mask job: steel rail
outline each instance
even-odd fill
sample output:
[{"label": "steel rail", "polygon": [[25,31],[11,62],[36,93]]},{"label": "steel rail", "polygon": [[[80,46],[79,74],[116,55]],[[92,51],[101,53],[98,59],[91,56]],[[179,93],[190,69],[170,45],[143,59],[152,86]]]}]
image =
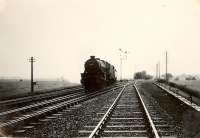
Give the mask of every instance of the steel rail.
[{"label": "steel rail", "polygon": [[6,100],[0,101],[0,105],[14,104],[22,102],[28,102],[34,100],[32,99],[37,100],[39,100],[45,98],[52,97],[50,96],[55,96],[55,97],[63,94],[60,92],[64,91],[71,92],[81,90],[83,90],[83,88],[79,86],[75,86],[77,87],[67,88],[65,88],[64,90],[64,88],[59,90],[55,90],[48,93],[47,92],[45,93],[41,93],[36,95],[28,96],[21,97],[13,99]]},{"label": "steel rail", "polygon": [[[59,89],[49,90],[47,92],[43,93],[39,93],[36,95],[31,95],[17,98],[13,99],[5,100],[0,101],[0,106],[10,105],[15,104],[27,102],[33,101],[34,99],[34,101],[41,100],[45,98],[49,98],[53,96],[55,97],[60,96],[65,94],[62,94],[62,91],[72,92],[75,91],[84,90],[84,88],[79,85],[77,86],[73,86]],[[112,86],[108,87],[104,90],[114,87]],[[121,85],[120,83],[116,83],[116,85]],[[48,92],[50,93],[47,93]]]},{"label": "steel rail", "polygon": [[0,129],[3,129],[4,127],[8,127],[20,122],[24,122],[24,121],[32,118],[39,117],[41,115],[43,115],[47,113],[53,112],[55,110],[68,106],[74,105],[82,102],[95,97],[106,93],[115,89],[118,89],[122,87],[120,86],[118,86],[114,88],[109,89],[111,90],[106,90],[101,92],[91,93],[74,99],[67,101],[54,105],[53,105],[49,107],[47,107],[41,110],[36,111],[28,115],[25,115],[21,117],[14,120],[11,120],[7,122],[3,123],[0,124]]},{"label": "steel rail", "polygon": [[83,95],[83,92],[78,92],[78,93],[66,95],[67,96],[62,96],[48,100],[44,101],[34,104],[29,105],[19,108],[17,108],[9,110],[2,112],[0,112],[0,116],[6,115],[17,112],[23,111],[28,109],[32,109],[38,107],[44,106],[48,104],[52,104],[56,102],[56,103],[61,102],[64,100],[75,97]]},{"label": "steel rail", "polygon": [[83,94],[82,90],[81,92],[76,92],[78,93],[71,94],[64,96],[57,97],[52,99],[40,102],[35,104],[31,104],[23,107],[13,109],[2,112],[0,112],[0,116],[6,115],[17,112],[24,111],[28,109],[32,109],[43,106],[50,104],[61,102],[66,99],[67,99],[83,95]]},{"label": "steel rail", "polygon": [[159,136],[155,126],[152,119],[151,118],[151,117],[144,103],[144,101],[143,101],[138,89],[136,86],[136,83],[133,84],[133,85],[136,90],[137,94],[138,94],[139,98],[144,110],[148,120],[151,130],[151,134],[152,134],[154,138],[160,138],[160,136]]},{"label": "steel rail", "polygon": [[88,138],[93,138],[99,135],[99,131],[103,128],[102,127],[108,118],[109,116],[112,112],[117,104],[117,103],[119,100],[121,96],[124,91],[125,87],[129,84],[125,84],[121,91],[120,92],[115,100],[107,111],[103,117],[92,132]]}]

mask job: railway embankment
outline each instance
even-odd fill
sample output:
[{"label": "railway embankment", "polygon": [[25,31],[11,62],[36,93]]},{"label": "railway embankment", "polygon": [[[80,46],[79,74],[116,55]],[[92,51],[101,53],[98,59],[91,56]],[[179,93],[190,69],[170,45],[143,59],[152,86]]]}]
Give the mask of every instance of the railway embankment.
[{"label": "railway embankment", "polygon": [[190,99],[189,94],[178,89],[168,85],[164,83],[159,83],[160,86],[164,88],[164,89],[161,88],[155,85],[152,85],[153,82],[146,82],[148,83],[143,83],[143,87],[141,88],[148,89],[150,93],[147,93],[153,96],[159,104],[173,119],[176,123],[176,127],[174,128],[179,129],[179,130],[182,134],[182,137],[195,137],[195,138],[200,136],[200,132],[199,125],[200,127],[200,122],[199,118],[200,118],[199,106],[194,103],[194,99],[195,97],[192,98],[193,101],[191,103]]},{"label": "railway embankment", "polygon": [[192,103],[194,103],[200,105],[200,90],[189,88],[191,87],[188,87],[185,85],[178,84],[174,82],[167,82],[164,80],[158,80],[155,82],[167,89],[173,92],[182,96],[187,99]]}]

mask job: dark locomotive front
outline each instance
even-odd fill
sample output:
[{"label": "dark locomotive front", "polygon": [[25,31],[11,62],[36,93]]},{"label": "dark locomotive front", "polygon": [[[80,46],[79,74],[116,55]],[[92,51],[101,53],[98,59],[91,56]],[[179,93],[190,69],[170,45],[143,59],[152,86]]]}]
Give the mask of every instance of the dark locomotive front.
[{"label": "dark locomotive front", "polygon": [[97,58],[94,57],[96,56],[91,56],[91,58],[85,62],[85,69],[84,73],[81,74],[81,82],[83,86],[84,86],[86,90],[90,90],[92,91],[96,90],[101,89],[115,82],[116,81],[116,77],[115,73],[116,71],[114,67],[107,62],[103,60],[101,60]]}]

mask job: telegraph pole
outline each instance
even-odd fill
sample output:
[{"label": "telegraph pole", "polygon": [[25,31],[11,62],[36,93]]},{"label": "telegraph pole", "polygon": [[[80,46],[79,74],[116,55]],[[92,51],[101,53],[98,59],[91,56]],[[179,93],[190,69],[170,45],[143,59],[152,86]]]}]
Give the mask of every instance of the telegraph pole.
[{"label": "telegraph pole", "polygon": [[160,60],[158,63],[158,77],[160,80]]},{"label": "telegraph pole", "polygon": [[34,91],[34,86],[35,82],[33,80],[33,62],[35,62],[34,56],[33,58],[32,56],[29,60],[30,63],[31,61],[31,93],[35,92]]},{"label": "telegraph pole", "polygon": [[133,79],[135,79],[136,71],[136,65],[134,65],[134,72]]},{"label": "telegraph pole", "polygon": [[158,64],[156,64],[156,80],[158,77]]},{"label": "telegraph pole", "polygon": [[168,70],[168,54],[166,50],[166,82],[168,82],[168,74],[167,76]]},{"label": "telegraph pole", "polygon": [[120,80],[122,80],[122,56],[120,52]]}]

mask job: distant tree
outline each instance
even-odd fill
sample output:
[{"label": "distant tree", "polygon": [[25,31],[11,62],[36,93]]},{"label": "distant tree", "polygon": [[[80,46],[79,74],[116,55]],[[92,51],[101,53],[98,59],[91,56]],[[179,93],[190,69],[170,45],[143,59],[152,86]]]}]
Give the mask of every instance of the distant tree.
[{"label": "distant tree", "polygon": [[142,71],[140,72],[136,72],[134,75],[134,79],[152,79],[154,77],[152,76],[147,74],[146,71]]},{"label": "distant tree", "polygon": [[196,77],[192,76],[188,76],[187,78],[186,76],[186,80],[196,80]]},{"label": "distant tree", "polygon": [[146,74],[146,72],[144,71],[140,72],[136,72],[134,76],[135,79],[144,79]]},{"label": "distant tree", "polygon": [[[173,75],[171,73],[167,73],[167,77],[169,80],[173,78]],[[166,78],[166,74],[163,74],[162,77],[165,78]]]},{"label": "distant tree", "polygon": [[177,77],[173,80],[178,81],[180,79]]},{"label": "distant tree", "polygon": [[145,78],[146,79],[152,79],[153,77],[154,76],[150,75],[147,74]]}]

